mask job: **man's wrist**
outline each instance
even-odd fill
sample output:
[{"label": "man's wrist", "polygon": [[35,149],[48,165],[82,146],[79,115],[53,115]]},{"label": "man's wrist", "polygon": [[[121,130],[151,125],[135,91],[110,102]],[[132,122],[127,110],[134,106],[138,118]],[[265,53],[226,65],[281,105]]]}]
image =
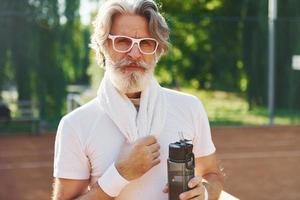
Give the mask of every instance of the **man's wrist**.
[{"label": "man's wrist", "polygon": [[98,184],[105,193],[112,197],[117,197],[125,186],[129,184],[129,181],[122,177],[118,171],[115,166],[115,163],[113,163],[98,180]]}]

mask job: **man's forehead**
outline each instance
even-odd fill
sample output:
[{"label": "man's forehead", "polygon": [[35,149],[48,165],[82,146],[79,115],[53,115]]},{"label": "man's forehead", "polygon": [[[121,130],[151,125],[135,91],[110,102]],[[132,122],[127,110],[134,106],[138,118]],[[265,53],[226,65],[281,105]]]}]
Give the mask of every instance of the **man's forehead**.
[{"label": "man's forehead", "polygon": [[115,34],[131,36],[132,37],[150,37],[148,22],[146,18],[142,16],[131,14],[119,14],[115,16],[112,24],[111,33]]}]

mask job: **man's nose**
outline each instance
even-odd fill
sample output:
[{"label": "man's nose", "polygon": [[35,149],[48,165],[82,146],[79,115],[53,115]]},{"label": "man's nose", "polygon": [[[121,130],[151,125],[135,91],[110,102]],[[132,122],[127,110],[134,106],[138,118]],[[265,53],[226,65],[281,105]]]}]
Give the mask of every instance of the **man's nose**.
[{"label": "man's nose", "polygon": [[140,51],[138,47],[138,45],[139,44],[135,43],[132,48],[128,53],[128,56],[132,58],[134,60],[135,60],[139,59],[142,55],[142,53]]}]

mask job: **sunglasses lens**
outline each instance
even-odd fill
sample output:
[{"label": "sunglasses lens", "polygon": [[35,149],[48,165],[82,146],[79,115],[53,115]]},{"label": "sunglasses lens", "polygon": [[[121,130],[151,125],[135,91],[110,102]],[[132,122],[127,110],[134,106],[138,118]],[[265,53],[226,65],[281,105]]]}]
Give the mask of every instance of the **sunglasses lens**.
[{"label": "sunglasses lens", "polygon": [[132,44],[132,40],[130,38],[119,36],[121,37],[116,37],[114,43],[116,49],[120,51],[126,51],[130,48]]},{"label": "sunglasses lens", "polygon": [[140,43],[140,48],[143,53],[153,53],[155,51],[157,43],[155,40],[147,39],[143,39],[145,40],[141,40]]}]

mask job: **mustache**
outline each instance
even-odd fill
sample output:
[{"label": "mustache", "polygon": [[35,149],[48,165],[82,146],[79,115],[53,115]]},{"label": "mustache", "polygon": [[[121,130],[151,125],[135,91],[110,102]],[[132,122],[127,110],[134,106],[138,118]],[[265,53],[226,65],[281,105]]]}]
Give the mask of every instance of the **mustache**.
[{"label": "mustache", "polygon": [[112,65],[113,63],[114,68],[118,69],[122,69],[128,66],[132,65],[141,67],[145,69],[146,70],[150,69],[152,66],[152,64],[147,64],[146,62],[142,61],[132,61],[126,58],[124,58],[121,60],[116,62],[112,62],[111,60]]}]

